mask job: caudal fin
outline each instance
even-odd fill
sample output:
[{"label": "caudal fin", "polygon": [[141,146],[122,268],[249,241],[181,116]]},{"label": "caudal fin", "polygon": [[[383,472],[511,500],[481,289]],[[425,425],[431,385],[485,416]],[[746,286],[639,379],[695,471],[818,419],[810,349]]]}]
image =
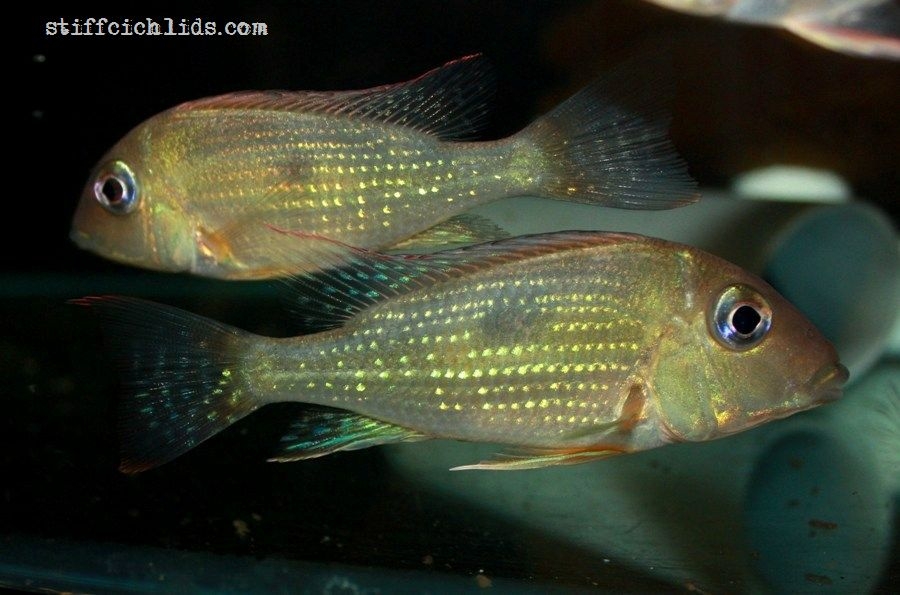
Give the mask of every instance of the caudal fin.
[{"label": "caudal fin", "polygon": [[121,472],[133,473],[152,468],[174,459],[256,409],[260,403],[247,389],[242,379],[240,357],[243,347],[251,336],[245,332],[175,308],[138,299],[113,296],[80,298],[72,303],[89,307],[99,315],[110,355],[119,369],[125,393],[122,398],[120,423],[122,446]]},{"label": "caudal fin", "polygon": [[542,152],[545,165],[539,191],[552,198],[629,209],[668,209],[694,202],[698,197],[696,183],[688,173],[685,163],[667,137],[670,119],[667,102],[671,94],[671,83],[659,75],[666,70],[663,60],[644,55],[620,66],[580,91],[522,131]]}]

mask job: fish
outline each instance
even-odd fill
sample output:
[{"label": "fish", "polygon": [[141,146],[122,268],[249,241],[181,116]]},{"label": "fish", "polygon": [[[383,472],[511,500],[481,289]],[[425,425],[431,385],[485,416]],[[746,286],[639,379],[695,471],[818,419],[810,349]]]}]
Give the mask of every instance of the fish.
[{"label": "fish", "polygon": [[166,305],[120,296],[88,296],[75,301],[95,312],[122,382],[122,470],[131,474],[168,462],[269,403],[294,402],[310,406],[293,420],[271,461],[294,461],[383,444],[438,438],[498,444],[507,449],[496,457],[454,469],[509,470],[577,463],[688,441],[705,441],[728,435],[837,399],[848,374],[831,343],[794,307],[763,280],[733,264],[693,247],[634,234],[575,231],[521,236],[422,255],[392,255],[351,247],[326,238],[307,238],[301,254],[328,267],[291,278],[291,302],[307,333],[285,338],[263,337]]},{"label": "fish", "polygon": [[829,50],[859,57],[900,60],[900,5],[894,0],[786,0],[778,1],[742,0],[646,0],[663,7],[695,15],[717,17],[734,22],[782,28],[812,43]]},{"label": "fish", "polygon": [[278,260],[291,252],[272,247],[279,239],[262,224],[328,238],[362,248],[415,250],[495,239],[508,235],[496,226],[467,212],[473,207],[506,197],[527,195],[631,209],[666,209],[697,201],[696,185],[666,134],[670,118],[664,105],[670,84],[656,74],[658,59],[638,56],[620,65],[511,137],[489,141],[470,141],[484,126],[495,77],[482,55],[471,55],[448,63],[408,82],[354,91],[247,91],[190,101],[151,117],[126,134],[101,159],[87,181],[74,214],[70,237],[79,247],[120,263],[154,270],[236,280],[272,278],[298,272],[297,263]]}]

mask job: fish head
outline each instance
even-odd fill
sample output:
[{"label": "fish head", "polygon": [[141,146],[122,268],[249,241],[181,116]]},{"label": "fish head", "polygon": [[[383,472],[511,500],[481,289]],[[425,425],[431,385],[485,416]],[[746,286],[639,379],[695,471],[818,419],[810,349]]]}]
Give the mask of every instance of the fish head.
[{"label": "fish head", "polygon": [[800,311],[762,279],[732,264],[711,255],[694,251],[691,258],[696,265],[691,273],[684,306],[660,338],[651,385],[656,394],[661,430],[666,441],[707,440],[731,434],[823,404],[839,397],[849,374],[833,346]]},{"label": "fish head", "polygon": [[167,167],[165,139],[153,134],[153,118],[131,131],[109,150],[94,168],[83,190],[73,218],[70,237],[79,247],[114,261],[133,266],[165,271],[188,271],[194,263],[196,251],[191,222],[182,209],[181,193],[166,174],[171,168]]}]

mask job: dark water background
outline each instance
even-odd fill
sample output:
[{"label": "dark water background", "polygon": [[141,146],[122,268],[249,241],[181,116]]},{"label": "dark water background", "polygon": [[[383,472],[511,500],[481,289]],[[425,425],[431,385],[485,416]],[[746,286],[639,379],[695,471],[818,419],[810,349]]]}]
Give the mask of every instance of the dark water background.
[{"label": "dark water background", "polygon": [[[69,222],[89,170],[109,147],[141,120],[183,101],[241,89],[328,89],[359,88],[405,80],[459,56],[482,51],[497,69],[498,94],[487,138],[513,133],[611,65],[650,45],[671,46],[678,76],[672,136],[702,186],[719,186],[748,167],[787,162],[832,169],[846,178],[858,195],[896,214],[900,126],[895,103],[900,94],[900,64],[852,58],[821,50],[780,32],[687,17],[633,1],[584,2],[446,1],[273,2],[246,7],[227,2],[171,7],[25,7],[29,17],[6,30],[14,40],[6,98],[13,102],[11,145],[12,164],[7,169],[6,232],[0,235],[0,437],[0,550],[33,547],[79,548],[79,544],[110,544],[124,552],[143,547],[233,555],[252,561],[280,559],[424,572],[424,581],[463,577],[473,589],[485,573],[498,583],[646,592],[691,588],[666,586],[633,564],[603,563],[598,555],[478,510],[395,472],[378,448],[291,465],[264,464],[295,408],[287,404],[266,408],[170,465],[133,478],[118,474],[115,426],[116,378],[104,355],[94,321],[64,300],[90,293],[118,292],[158,299],[260,332],[284,333],[276,293],[266,284],[239,287],[127,269],[80,251],[68,240]],[[267,22],[267,37],[46,37],[45,21],[90,17],[116,18]],[[880,589],[886,594],[900,577],[896,557]]]}]

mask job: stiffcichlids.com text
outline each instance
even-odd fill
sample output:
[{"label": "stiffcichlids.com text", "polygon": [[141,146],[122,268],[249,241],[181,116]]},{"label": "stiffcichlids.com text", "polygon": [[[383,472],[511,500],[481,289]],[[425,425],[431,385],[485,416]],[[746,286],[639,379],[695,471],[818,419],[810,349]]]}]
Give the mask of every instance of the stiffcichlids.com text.
[{"label": "stiffcichlids.com text", "polygon": [[236,22],[230,21],[222,25],[212,20],[206,20],[199,17],[191,19],[185,18],[176,19],[170,18],[154,19],[150,18],[138,19],[114,19],[89,17],[81,19],[77,18],[68,20],[64,18],[45,22],[45,36],[106,36],[208,36],[218,35],[239,36],[268,36],[267,22]]}]

